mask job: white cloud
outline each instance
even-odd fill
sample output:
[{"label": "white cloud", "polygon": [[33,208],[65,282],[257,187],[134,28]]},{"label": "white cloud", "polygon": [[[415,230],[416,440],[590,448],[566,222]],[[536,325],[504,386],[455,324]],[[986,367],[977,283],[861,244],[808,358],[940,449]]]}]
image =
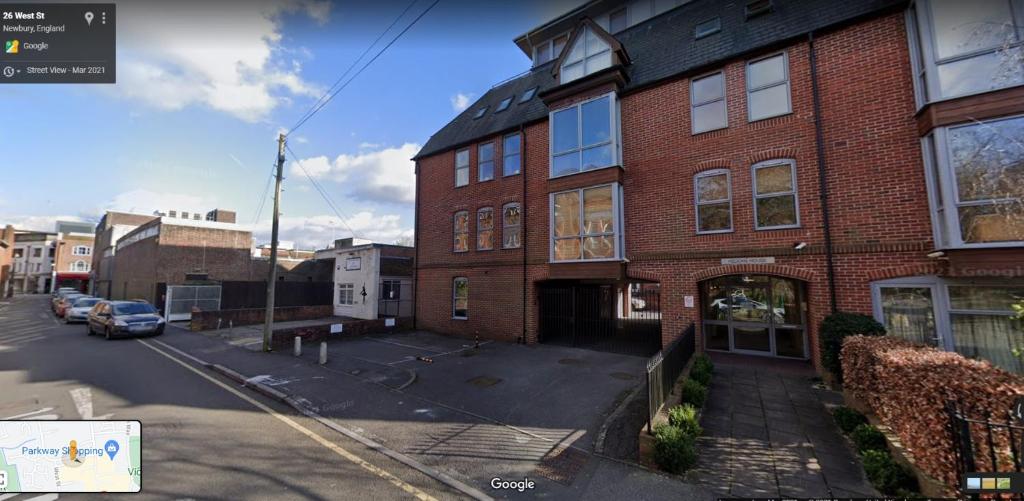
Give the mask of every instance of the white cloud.
[{"label": "white cloud", "polygon": [[17,229],[50,232],[55,231],[57,221],[76,221],[80,222],[85,221],[92,222],[91,220],[79,216],[63,215],[55,215],[51,216],[43,215],[0,215],[0,230],[8,224],[12,225]]},{"label": "white cloud", "polygon": [[473,98],[473,94],[465,94],[460,92],[455,95],[450,97],[450,102],[453,109],[456,113],[462,112],[464,110],[470,105]]},{"label": "white cloud", "polygon": [[[377,215],[371,211],[363,211],[353,215],[344,221],[336,216],[330,215],[319,215],[308,217],[284,217],[280,219],[279,240],[292,241],[300,248],[311,249],[324,248],[330,245],[334,239],[349,237],[353,235],[381,243],[391,243],[400,238],[413,236],[413,229],[402,224],[401,216],[393,214]],[[271,221],[268,219],[259,223],[252,231],[259,244],[270,242]]]},{"label": "white cloud", "polygon": [[359,149],[363,150],[364,149],[376,149],[381,147],[382,145],[378,143],[363,142],[359,144]]},{"label": "white cloud", "polygon": [[304,177],[302,167],[313,178],[330,180],[336,182],[346,182],[354,196],[368,201],[410,204],[415,201],[415,185],[414,162],[410,159],[420,150],[420,145],[413,143],[407,143],[399,147],[382,149],[375,151],[361,151],[355,155],[344,154],[337,156],[333,161],[324,156],[313,157],[301,160],[301,168],[293,161],[290,167],[293,176]]},{"label": "white cloud", "polygon": [[214,209],[214,204],[196,195],[161,192],[156,192],[144,189],[137,189],[118,194],[111,200],[95,209],[94,214],[99,217],[107,210],[145,214],[150,214],[157,210],[170,210],[194,212]]},{"label": "white cloud", "polygon": [[281,15],[300,11],[322,25],[330,14],[330,3],[310,0],[262,0],[239,7],[233,3],[213,4],[199,15],[189,2],[128,2],[119,7],[119,62],[117,91],[122,95],[161,110],[179,110],[187,106],[198,105],[227,113],[249,122],[262,121],[276,107],[294,96],[318,97],[323,91],[302,78],[300,61],[282,61],[282,55],[302,52],[283,48]]}]

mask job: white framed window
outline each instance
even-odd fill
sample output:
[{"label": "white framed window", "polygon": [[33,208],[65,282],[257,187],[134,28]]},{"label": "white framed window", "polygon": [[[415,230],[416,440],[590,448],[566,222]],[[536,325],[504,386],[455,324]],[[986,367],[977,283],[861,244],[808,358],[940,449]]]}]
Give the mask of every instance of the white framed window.
[{"label": "white framed window", "polygon": [[617,101],[613,92],[568,107],[553,111],[549,114],[550,134],[550,177],[557,177],[617,165],[619,156],[618,145],[619,115]]},{"label": "white framed window", "polygon": [[512,249],[521,247],[521,225],[522,221],[521,206],[517,203],[508,203],[502,209],[502,247],[506,249]]},{"label": "white framed window", "polygon": [[354,284],[350,283],[342,283],[338,285],[338,305],[354,305]]},{"label": "white framed window", "polygon": [[515,133],[504,136],[503,140],[502,153],[502,172],[503,176],[512,176],[520,173],[521,169],[521,137],[519,133]]},{"label": "white framed window", "polygon": [[468,278],[462,277],[457,277],[453,279],[453,290],[452,294],[453,300],[453,306],[452,315],[453,319],[457,319],[464,320],[468,318],[469,284]]},{"label": "white framed window", "polygon": [[569,52],[563,60],[559,73],[560,83],[564,84],[610,67],[612,63],[611,47],[588,25],[584,24]]},{"label": "white framed window", "polygon": [[453,231],[454,235],[453,244],[453,252],[469,252],[469,211],[457,211],[453,217]]},{"label": "white framed window", "polygon": [[464,148],[455,152],[455,186],[458,187],[469,185],[469,148]]},{"label": "white framed window", "polygon": [[693,79],[690,88],[692,133],[696,134],[728,127],[727,106],[725,92],[725,80],[723,70],[718,72]]},{"label": "white framed window", "polygon": [[564,48],[569,38],[569,33],[564,33],[543,42],[534,47],[534,66],[541,65],[558,57]]},{"label": "white framed window", "polygon": [[1024,360],[1014,355],[1013,350],[1024,350],[1024,321],[1016,316],[1013,306],[1024,301],[1024,287],[1020,283],[991,279],[980,280],[950,279],[933,276],[923,276],[885,280],[872,283],[874,317],[885,326],[889,335],[959,353],[967,357],[984,359],[1011,372],[1024,373]]},{"label": "white framed window", "polygon": [[754,202],[755,228],[759,230],[778,229],[800,227],[795,161],[791,159],[776,159],[757,163],[752,166]]},{"label": "white framed window", "polygon": [[746,68],[747,102],[748,118],[750,122],[787,114],[792,112],[788,66],[788,55],[784,52],[748,62]]},{"label": "white framed window", "polygon": [[949,127],[938,127],[922,140],[935,241],[942,248],[1002,247],[1019,246],[1024,240],[1024,145],[1020,140],[1024,135],[1024,115]]},{"label": "white framed window", "polygon": [[87,256],[91,255],[92,248],[87,246],[83,246],[74,246],[72,250],[72,255],[83,256]]},{"label": "white framed window", "polygon": [[1024,0],[917,0],[907,13],[912,60],[915,65],[915,87],[918,92],[918,105],[922,106],[926,103],[1024,84],[1024,51],[1021,47],[1024,22]]},{"label": "white framed window", "polygon": [[697,233],[701,234],[733,232],[732,223],[731,196],[731,184],[730,171],[726,169],[717,169],[698,173],[694,178],[695,208]]},{"label": "white framed window", "polygon": [[486,207],[477,210],[477,250],[493,250],[494,246],[494,208]]},{"label": "white framed window", "polygon": [[487,143],[483,143],[478,146],[478,182],[494,180],[495,154],[495,145],[493,141]]},{"label": "white framed window", "polygon": [[621,186],[617,183],[603,185],[555,193],[551,193],[550,236],[550,261],[556,262],[621,260],[623,255],[622,246],[623,234],[621,198],[622,194]]},{"label": "white framed window", "polygon": [[609,12],[608,32],[614,34],[624,30],[629,26],[627,11],[627,7],[623,7],[610,13]]},{"label": "white framed window", "polygon": [[81,260],[79,260],[72,263],[71,267],[71,271],[76,272],[88,272],[91,264]]}]

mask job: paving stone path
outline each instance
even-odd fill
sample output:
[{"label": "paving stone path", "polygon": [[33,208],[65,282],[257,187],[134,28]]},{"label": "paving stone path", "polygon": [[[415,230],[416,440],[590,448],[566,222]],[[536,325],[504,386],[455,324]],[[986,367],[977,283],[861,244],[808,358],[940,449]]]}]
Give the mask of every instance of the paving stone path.
[{"label": "paving stone path", "polygon": [[866,479],[858,459],[849,449],[826,408],[826,404],[842,404],[841,394],[816,387],[807,371],[780,370],[767,364],[747,363],[738,358],[717,359],[707,402],[701,419],[704,435],[698,439],[699,464],[688,474],[691,479],[724,496],[757,498],[774,497],[874,497],[879,495]]}]

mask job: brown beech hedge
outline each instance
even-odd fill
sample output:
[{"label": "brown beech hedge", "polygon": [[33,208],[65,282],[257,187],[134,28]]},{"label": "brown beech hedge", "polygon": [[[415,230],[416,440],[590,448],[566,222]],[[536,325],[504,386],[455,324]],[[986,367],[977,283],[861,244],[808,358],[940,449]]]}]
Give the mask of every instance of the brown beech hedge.
[{"label": "brown beech hedge", "polygon": [[[897,435],[907,450],[913,454],[917,467],[934,478],[952,487],[959,483],[952,441],[948,427],[949,420],[943,405],[948,401],[958,402],[968,417],[984,419],[989,415],[994,421],[1005,422],[1011,408],[1019,395],[1024,395],[1024,378],[996,367],[989,362],[969,359],[958,354],[914,344],[895,337],[851,336],[844,339],[841,357],[845,388],[856,398],[870,407],[875,415]],[[978,471],[1011,471],[1009,437],[1003,432],[994,436],[998,468],[993,468],[983,424],[972,429]]]}]

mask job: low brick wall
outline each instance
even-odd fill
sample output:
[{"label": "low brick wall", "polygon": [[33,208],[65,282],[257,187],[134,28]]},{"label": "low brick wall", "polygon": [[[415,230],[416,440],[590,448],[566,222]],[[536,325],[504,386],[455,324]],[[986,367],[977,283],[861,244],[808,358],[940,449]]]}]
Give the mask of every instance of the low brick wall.
[{"label": "low brick wall", "polygon": [[[200,331],[221,328],[226,328],[230,325],[236,326],[260,324],[264,322],[266,310],[262,308],[255,308],[251,309],[240,309],[192,312],[191,331]],[[274,322],[309,320],[333,316],[333,307],[329,305],[284,307],[274,309]]]},{"label": "low brick wall", "polygon": [[273,331],[272,344],[272,350],[283,350],[292,348],[295,336],[302,338],[303,344],[320,342],[332,337],[339,338],[412,329],[412,318],[400,318],[395,320],[395,325],[391,327],[385,326],[385,319],[361,320],[348,320],[340,322],[343,326],[342,333],[330,334],[331,324],[308,326],[277,330]]}]

